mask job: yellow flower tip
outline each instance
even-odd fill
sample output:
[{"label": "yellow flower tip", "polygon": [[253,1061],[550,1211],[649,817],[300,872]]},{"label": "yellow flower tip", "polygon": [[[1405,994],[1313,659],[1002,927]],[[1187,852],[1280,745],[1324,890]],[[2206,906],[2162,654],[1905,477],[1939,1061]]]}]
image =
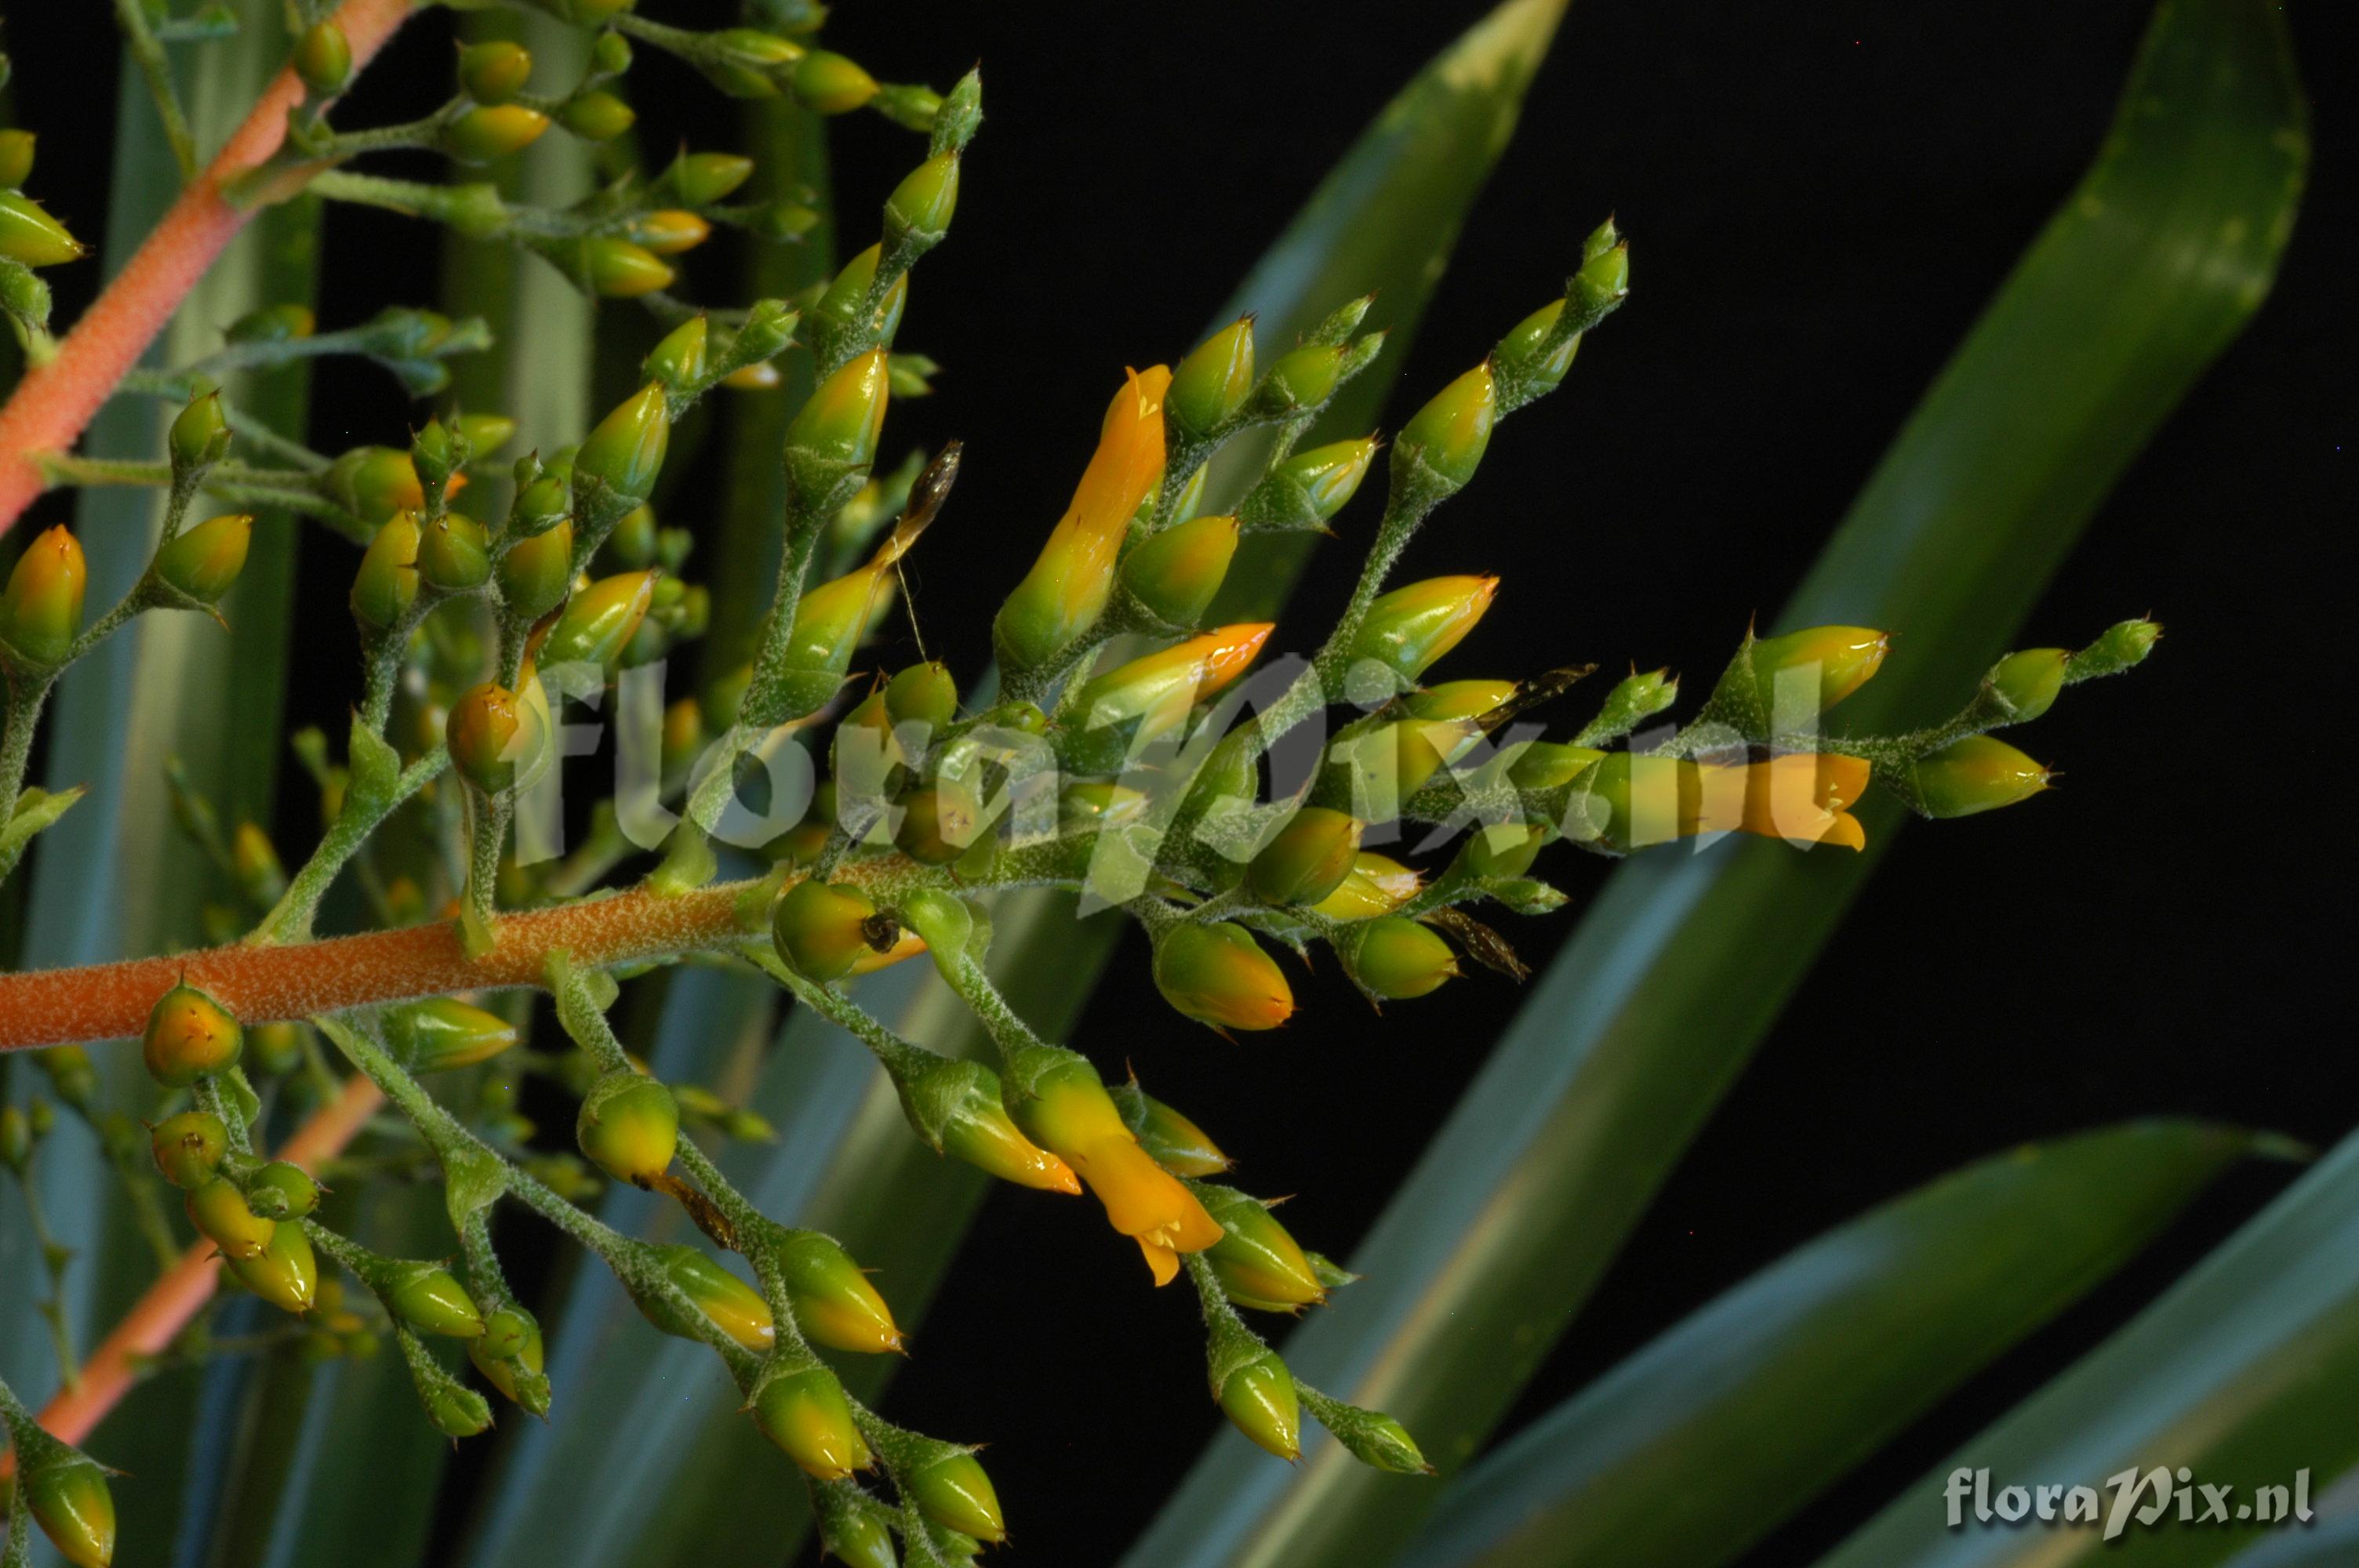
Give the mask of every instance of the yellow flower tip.
[{"label": "yellow flower tip", "polygon": [[1837,812],[1819,842],[1860,851],[1865,848],[1866,838],[1863,826],[1856,817],[1847,812]]},{"label": "yellow flower tip", "polygon": [[1135,1238],[1150,1270],[1154,1284],[1158,1288],[1169,1285],[1178,1275],[1180,1269],[1178,1255],[1172,1249],[1144,1237]]}]

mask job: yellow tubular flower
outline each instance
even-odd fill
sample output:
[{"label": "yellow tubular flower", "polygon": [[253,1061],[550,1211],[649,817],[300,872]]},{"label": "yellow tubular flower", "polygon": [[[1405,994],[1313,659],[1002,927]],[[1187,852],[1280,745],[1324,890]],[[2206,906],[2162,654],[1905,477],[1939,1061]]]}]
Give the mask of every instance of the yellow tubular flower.
[{"label": "yellow tubular flower", "polygon": [[1157,1163],[1134,1137],[1092,1068],[1074,1062],[1052,1070],[1037,1084],[1035,1097],[1011,1108],[1020,1125],[1035,1142],[1063,1159],[1100,1199],[1114,1229],[1136,1240],[1158,1286],[1168,1283],[1179,1274],[1179,1254],[1204,1251],[1220,1240],[1224,1232],[1185,1185]]},{"label": "yellow tubular flower", "polygon": [[1118,551],[1131,520],[1161,477],[1165,458],[1162,405],[1171,379],[1168,367],[1158,365],[1128,373],[1125,387],[1115,395],[1103,423],[1100,442],[1066,511],[1029,573],[1004,604],[995,624],[997,639],[1010,660],[1023,666],[1043,664],[1095,622],[1106,603],[1114,577]]}]

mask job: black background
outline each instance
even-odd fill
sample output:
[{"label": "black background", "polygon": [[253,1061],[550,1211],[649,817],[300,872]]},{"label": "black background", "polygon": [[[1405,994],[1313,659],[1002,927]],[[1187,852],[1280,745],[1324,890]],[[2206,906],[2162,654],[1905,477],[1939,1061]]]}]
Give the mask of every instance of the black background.
[{"label": "black background", "polygon": [[[2120,484],[2024,633],[2024,645],[2076,643],[2120,616],[2151,611],[2169,634],[2136,677],[2077,691],[2038,727],[2032,748],[2070,778],[2021,810],[1908,834],[1514,1416],[1518,1424],[1755,1268],[1879,1199],[2006,1145],[2145,1112],[2193,1112],[2332,1142],[2354,1121],[2359,1075],[2321,967],[2351,861],[2343,770],[2354,255],[2346,113],[2320,5],[2291,17],[2317,116],[2312,191],[2273,297]],[[1414,347],[1376,369],[1420,397],[1554,290],[1586,229],[1611,210],[1633,239],[1633,302],[1587,345],[1565,391],[1502,434],[1475,487],[1426,533],[1407,570],[1502,572],[1501,603],[1443,673],[1516,675],[1566,662],[1665,664],[1706,680],[1755,611],[1774,612],[1928,381],[2094,151],[2146,16],[2143,4],[1583,4],[1573,10]],[[900,343],[942,361],[939,396],[897,409],[894,444],[967,441],[960,493],[911,571],[929,646],[969,679],[981,668],[989,612],[1061,508],[1120,368],[1181,353],[1294,207],[1414,66],[1481,14],[1481,5],[896,6],[849,0],[829,40],[890,78],[945,82],[980,58],[990,119],[971,157],[954,237],[920,269]],[[1028,1563],[1102,1563],[1137,1530],[1212,1428],[1184,1292],[1152,1296],[1090,1215],[1006,1190],[994,1195],[924,1328],[925,1374],[898,1381],[888,1412],[929,1430],[994,1434],[992,1463]],[[1374,1020],[1330,967],[1296,981],[1304,1010],[1285,1032],[1229,1045],[1160,1007],[1134,935],[1073,1038],[1200,1114],[1307,1241],[1345,1257],[1518,1001],[1487,976]],[[2282,1170],[2235,1173],[2143,1260],[1979,1379],[1746,1560],[1803,1562],[1897,1486],[2096,1341],[2284,1184]],[[94,235],[112,133],[112,70],[42,70],[61,47],[112,59],[103,6],[38,7],[10,16],[16,119],[44,133],[34,193]],[[434,235],[389,219],[335,214],[321,318],[333,326],[419,292]],[[318,722],[349,700],[344,547],[310,548],[290,719]],[[412,411],[374,372],[339,368],[319,378],[314,441],[400,440]],[[908,135],[859,115],[835,127],[841,206],[854,237],[910,156]],[[647,130],[721,146],[729,120],[694,81],[646,51],[632,81]],[[439,18],[399,40],[349,124],[422,109],[448,81]],[[1272,644],[1308,648],[1347,589],[1352,512]],[[1571,929],[1564,916],[1509,932],[1536,964]],[[1561,850],[1552,873],[1581,900],[1602,869]],[[719,247],[690,273],[713,297],[736,294]],[[665,518],[694,524],[706,478],[689,474]],[[53,275],[68,319],[91,284]],[[1059,1348],[1002,1355],[1026,1325]],[[281,813],[299,844],[308,807]]]}]

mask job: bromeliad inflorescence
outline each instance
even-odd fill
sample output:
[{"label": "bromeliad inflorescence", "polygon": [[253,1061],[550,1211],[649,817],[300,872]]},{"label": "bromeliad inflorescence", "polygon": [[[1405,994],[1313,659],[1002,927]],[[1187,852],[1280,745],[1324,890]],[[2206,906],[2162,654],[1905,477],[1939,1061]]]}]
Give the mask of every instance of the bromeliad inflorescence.
[{"label": "bromeliad inflorescence", "polygon": [[[662,25],[611,0],[546,0],[592,35],[586,74],[548,95],[518,45],[479,41],[458,56],[458,95],[419,121],[366,130],[330,123],[355,58],[334,16],[299,3],[287,146],[242,187],[255,200],[299,189],[413,213],[539,256],[592,295],[637,300],[664,327],[634,391],[571,448],[491,464],[516,427],[497,413],[441,408],[401,448],[317,452],[236,409],[218,384],[234,372],[335,353],[370,359],[429,398],[489,329],[408,308],[332,332],[291,305],[254,312],[204,359],[120,386],[180,406],[154,462],[41,456],[50,483],[161,486],[165,525],[146,574],[92,622],[81,546],[60,527],[28,543],[0,596],[8,710],[0,759],[0,877],[76,799],[24,787],[38,714],[62,670],[138,613],[221,613],[262,508],[296,512],[352,544],[361,687],[341,753],[315,730],[296,742],[321,805],[319,843],[291,873],[257,824],[232,825],[176,775],[179,819],[245,901],[214,912],[223,946],[155,963],[0,978],[0,1046],[37,1045],[58,1098],[94,1121],[168,1262],[159,1180],[234,1277],[330,1354],[390,1333],[438,1429],[464,1439],[495,1413],[431,1343],[451,1339],[501,1399],[538,1413],[553,1399],[539,1327],[502,1271],[492,1219],[504,1199],[538,1212],[611,1266],[654,1326],[712,1348],[759,1429],[805,1471],[828,1546],[855,1563],[959,1560],[1006,1529],[974,1450],[897,1427],[853,1400],[819,1352],[889,1353],[905,1340],[886,1299],[833,1239],[766,1217],[727,1180],[694,1137],[765,1137],[762,1121],[700,1085],[662,1083],[627,1054],[605,1016],[631,975],[693,954],[760,972],[873,1050],[923,1142],[1020,1187],[1095,1197],[1160,1285],[1186,1272],[1202,1302],[1212,1397],[1246,1436],[1290,1460],[1307,1413],[1370,1465],[1425,1469],[1408,1433],[1300,1383],[1239,1311],[1299,1314],[1355,1278],[1290,1235],[1266,1202],[1217,1182],[1231,1162],[1202,1126],[1026,1022],[988,973],[995,892],[1051,887],[1146,928],[1155,984],[1178,1014],[1228,1034],[1281,1026],[1296,1008],[1282,956],[1327,946],[1372,1003],[1422,998],[1476,965],[1521,978],[1514,949],[1471,910],[1553,911],[1566,896],[1532,873],[1554,841],[1605,855],[1741,832],[1822,851],[1864,845],[1855,803],[1879,785],[1926,816],[1958,816],[2021,801],[2049,775],[1992,731],[2041,717],[2064,686],[2136,665],[2158,633],[2134,620],[2082,648],[2008,654],[1948,722],[1902,735],[1838,736],[1823,721],[1886,658],[1885,632],[1825,626],[1745,639],[1693,720],[1675,726],[1676,680],[1634,672],[1560,741],[1529,717],[1561,703],[1590,669],[1427,681],[1495,602],[1494,576],[1392,579],[1428,520],[1474,480],[1497,425],[1554,390],[1630,287],[1629,245],[1610,220],[1590,235],[1562,296],[1520,320],[1395,434],[1300,445],[1337,393],[1383,352],[1365,299],[1345,302],[1299,342],[1265,342],[1240,319],[1178,362],[1125,372],[1069,505],[996,613],[990,667],[963,690],[944,661],[869,673],[860,657],[903,593],[901,562],[951,505],[960,449],[877,472],[891,400],[923,392],[930,362],[895,347],[914,265],[947,236],[982,102],[973,73],[946,93],[886,85],[810,41],[814,15],[702,34]],[[695,151],[558,211],[508,201],[491,184],[396,182],[346,167],[383,148],[435,148],[465,164],[509,155],[552,129],[603,141],[630,124],[619,88],[636,43],[677,53],[734,95],[792,95],[821,114],[871,107],[926,135],[926,152],[886,202],[880,240],[805,295],[718,310],[678,299],[669,260],[724,222],[783,244],[810,226],[795,200],[732,205],[749,160]],[[742,669],[662,711],[655,773],[561,859],[517,853],[517,817],[546,806],[564,704],[636,677],[706,630],[711,598],[688,574],[696,536],[651,509],[675,420],[718,386],[777,396],[785,355],[807,355],[812,390],[785,427],[783,557],[771,605]],[[319,1173],[255,1147],[267,1105],[328,1105],[356,1085],[383,1094],[415,1134],[386,1161],[441,1179],[457,1261],[380,1256],[322,1220]],[[1245,535],[1362,531],[1370,543],[1348,608],[1306,657],[1271,623],[1209,623]],[[100,1472],[8,1397],[17,1501],[80,1563],[111,1555],[113,1506]],[[952,1059],[901,1038],[856,1000],[859,976],[923,956],[985,1031],[993,1060]],[[32,268],[71,261],[81,247],[28,197],[0,192],[0,286],[28,351],[53,353]],[[745,1268],[617,1233],[578,1205],[602,1177],[666,1194]],[[137,1032],[156,1086],[145,1134],[96,1101],[82,1040]],[[758,875],[718,881],[750,773],[774,784]],[[554,1148],[516,1108],[527,1074],[576,1096],[575,1157]],[[321,943],[314,920],[348,869],[378,931]],[[551,993],[566,1049],[530,1048],[520,987]],[[31,1197],[38,1129],[14,1110],[0,1149]],[[633,850],[662,851],[628,891],[594,892]],[[0,139],[0,184],[27,178],[30,140]],[[1383,494],[1366,525],[1344,514],[1382,460]],[[1220,455],[1251,460],[1234,491],[1212,477]],[[813,784],[780,821],[776,795],[798,778]],[[356,1072],[340,1085],[321,1039]]]}]

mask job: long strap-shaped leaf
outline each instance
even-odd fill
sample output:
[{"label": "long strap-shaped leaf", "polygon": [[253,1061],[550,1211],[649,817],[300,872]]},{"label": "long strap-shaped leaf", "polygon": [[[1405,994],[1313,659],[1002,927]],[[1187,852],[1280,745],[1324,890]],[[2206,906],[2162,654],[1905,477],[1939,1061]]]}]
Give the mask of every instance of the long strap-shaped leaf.
[{"label": "long strap-shaped leaf", "polygon": [[[1904,629],[1911,652],[1845,709],[1868,730],[1922,717],[1969,684],[2004,645],[2112,482],[2266,294],[2291,223],[2307,157],[2302,109],[2279,19],[2265,0],[2174,0],[2158,11],[2099,160],[2024,258],[1909,421],[1782,618],[1785,626],[1837,621]],[[1285,1346],[1290,1363],[1311,1384],[1397,1414],[1445,1470],[1469,1459],[1579,1306],[1670,1167],[1736,1074],[1878,858],[1796,854],[1766,843],[1643,860],[1618,871],[1353,1262],[1367,1275]],[[1224,1433],[1131,1555],[1138,1568],[1301,1568],[1384,1561],[1412,1531],[1435,1489],[1363,1469],[1324,1440],[1288,1471]],[[1887,810],[1868,818],[1875,847],[1897,825]]]},{"label": "long strap-shaped leaf", "polygon": [[[564,1306],[549,1368],[560,1393],[549,1427],[524,1434],[489,1498],[465,1561],[489,1567],[527,1548],[582,1568],[776,1556],[805,1526],[802,1491],[734,1409],[738,1400],[701,1347],[655,1340],[611,1283],[586,1272]],[[1367,292],[1379,296],[1370,324],[1389,327],[1396,353],[1412,333],[1469,208],[1510,135],[1525,92],[1553,37],[1564,0],[1509,0],[1423,68],[1346,154],[1216,320],[1254,310],[1266,342],[1288,343],[1341,302]],[[847,1037],[813,1017],[790,1018],[753,1101],[784,1133],[775,1149],[737,1152],[729,1170],[770,1212],[835,1233],[876,1275],[904,1325],[914,1324],[957,1248],[984,1185],[972,1170],[932,1154],[910,1135],[890,1085]],[[1113,917],[1076,925],[1071,899],[1023,894],[995,909],[995,967],[1010,999],[1042,1031],[1060,1036],[1078,1016],[1120,929]],[[979,1054],[986,1045],[959,1005],[918,965],[864,981],[862,1001],[909,1036],[951,1054]],[[757,997],[722,994],[699,976],[680,989],[682,1016],[666,1019],[666,1039],[728,1036],[760,1008]],[[1346,386],[1328,421],[1334,430],[1364,430],[1376,417],[1386,378],[1369,375]],[[889,1368],[852,1368],[854,1391],[873,1395]],[[683,1061],[658,1048],[657,1070],[674,1073]]]},{"label": "long strap-shaped leaf", "polygon": [[[2176,1498],[2152,1527],[2130,1523],[2118,1541],[2105,1541],[2102,1530],[1980,1523],[1968,1496],[1960,1530],[1948,1528],[1944,1490],[1954,1469],[1988,1468],[1993,1499],[2008,1485],[2091,1486],[2111,1508],[2107,1479],[2126,1469],[2188,1468],[2194,1483],[2233,1487],[2229,1512],[2267,1485],[2292,1487],[2304,1468],[2312,1504],[2359,1456],[2359,1134],[2354,1136],[2126,1327],[1904,1492],[1882,1514],[1823,1562],[1822,1568],[2051,1568],[2075,1563],[2196,1565],[2223,1563],[2267,1533],[2245,1522],[2179,1524]],[[2348,1547],[2321,1563],[2353,1562]],[[2258,1560],[2306,1562],[2300,1554]]]},{"label": "long strap-shaped leaf", "polygon": [[2130,1123],[1989,1158],[1898,1198],[1815,1239],[1717,1298],[1470,1468],[1448,1491],[1403,1561],[1404,1568],[1481,1568],[1596,1563],[1625,1568],[1712,1568],[1728,1561],[1976,1370],[2114,1271],[2254,1142],[2247,1133],[2206,1123],[2163,1120]]}]

